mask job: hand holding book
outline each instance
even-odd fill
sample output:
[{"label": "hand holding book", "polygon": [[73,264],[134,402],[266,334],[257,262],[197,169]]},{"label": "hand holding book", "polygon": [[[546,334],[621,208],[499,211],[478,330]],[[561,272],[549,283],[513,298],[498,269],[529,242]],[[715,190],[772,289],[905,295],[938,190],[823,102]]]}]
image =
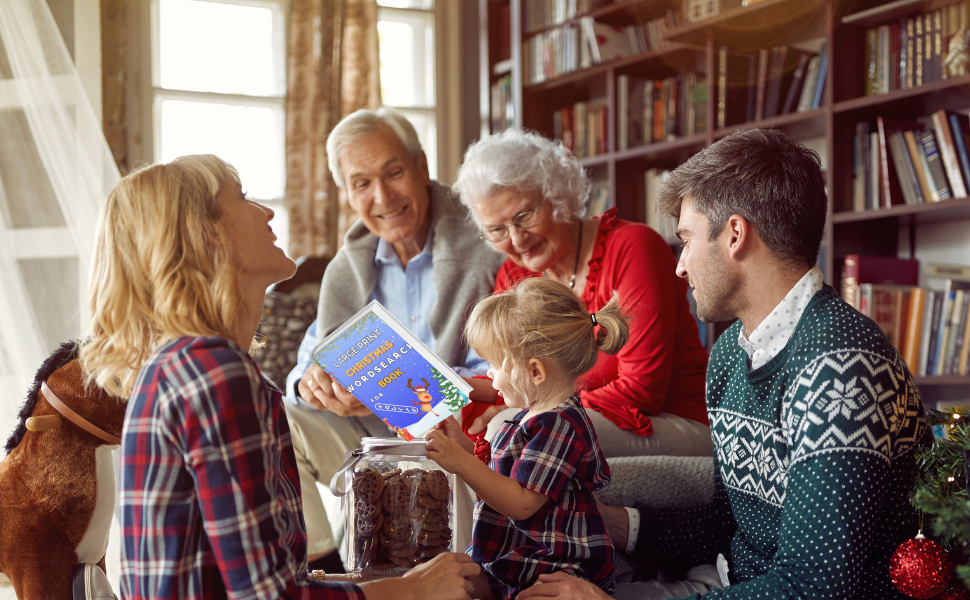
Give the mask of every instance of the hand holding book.
[{"label": "hand holding book", "polygon": [[306,373],[300,381],[298,387],[301,398],[318,409],[330,411],[341,417],[354,416],[367,416],[373,412],[358,400],[339,383],[335,381],[318,364],[311,364]]}]

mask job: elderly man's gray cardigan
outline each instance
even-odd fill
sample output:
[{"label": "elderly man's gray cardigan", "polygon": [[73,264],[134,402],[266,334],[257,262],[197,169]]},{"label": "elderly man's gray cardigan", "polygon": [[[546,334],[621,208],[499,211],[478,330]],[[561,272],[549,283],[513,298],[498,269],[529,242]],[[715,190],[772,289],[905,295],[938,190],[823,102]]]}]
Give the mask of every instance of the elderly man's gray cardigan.
[{"label": "elderly man's gray cardigan", "polygon": [[[435,339],[435,353],[449,365],[454,366],[464,363],[468,351],[462,337],[465,322],[475,301],[493,291],[496,272],[506,257],[488,246],[480,237],[480,232],[470,219],[468,211],[448,187],[432,180],[428,187],[430,202],[431,224],[434,232],[432,246],[432,276],[437,297],[428,316],[429,328]],[[369,302],[377,280],[375,258],[379,237],[369,231],[359,219],[347,231],[343,245],[327,268],[322,283],[318,313],[318,341],[327,336]]]}]

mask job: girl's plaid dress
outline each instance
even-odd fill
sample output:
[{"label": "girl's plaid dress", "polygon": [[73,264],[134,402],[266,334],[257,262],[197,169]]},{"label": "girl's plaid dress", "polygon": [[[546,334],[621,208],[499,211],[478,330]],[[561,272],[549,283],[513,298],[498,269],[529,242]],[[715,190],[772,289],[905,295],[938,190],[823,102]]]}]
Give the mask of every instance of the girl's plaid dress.
[{"label": "girl's plaid dress", "polygon": [[526,488],[552,498],[529,519],[514,520],[502,515],[480,500],[475,506],[473,540],[467,551],[476,563],[481,564],[488,577],[495,597],[510,600],[520,591],[536,582],[540,574],[561,571],[589,580],[609,593],[614,587],[612,544],[592,494],[609,483],[609,468],[598,444],[593,427],[575,394],[555,408],[523,421],[525,410],[504,424],[492,441],[492,458],[489,465],[494,471],[517,481]]}]

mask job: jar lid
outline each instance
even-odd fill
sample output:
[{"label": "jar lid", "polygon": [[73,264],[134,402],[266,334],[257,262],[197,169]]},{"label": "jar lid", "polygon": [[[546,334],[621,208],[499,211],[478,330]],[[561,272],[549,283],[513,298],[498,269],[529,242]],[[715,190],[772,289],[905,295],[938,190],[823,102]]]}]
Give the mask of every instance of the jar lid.
[{"label": "jar lid", "polygon": [[403,440],[399,437],[390,438],[386,437],[364,437],[361,441],[363,453],[372,454],[376,454],[395,455],[413,457],[426,457],[426,439],[417,439],[410,441]]}]

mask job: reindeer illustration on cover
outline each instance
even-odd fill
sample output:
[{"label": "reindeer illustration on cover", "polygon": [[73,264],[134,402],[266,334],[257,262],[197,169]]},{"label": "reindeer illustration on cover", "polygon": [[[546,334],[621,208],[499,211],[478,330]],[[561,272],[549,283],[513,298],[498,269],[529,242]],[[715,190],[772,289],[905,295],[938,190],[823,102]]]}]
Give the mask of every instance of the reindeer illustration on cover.
[{"label": "reindeer illustration on cover", "polygon": [[418,401],[413,403],[413,406],[420,406],[421,411],[426,413],[430,412],[436,416],[439,416],[432,410],[432,395],[428,392],[429,384],[426,379],[422,378],[423,386],[414,387],[412,383],[412,379],[408,379],[407,387],[417,394]]}]

